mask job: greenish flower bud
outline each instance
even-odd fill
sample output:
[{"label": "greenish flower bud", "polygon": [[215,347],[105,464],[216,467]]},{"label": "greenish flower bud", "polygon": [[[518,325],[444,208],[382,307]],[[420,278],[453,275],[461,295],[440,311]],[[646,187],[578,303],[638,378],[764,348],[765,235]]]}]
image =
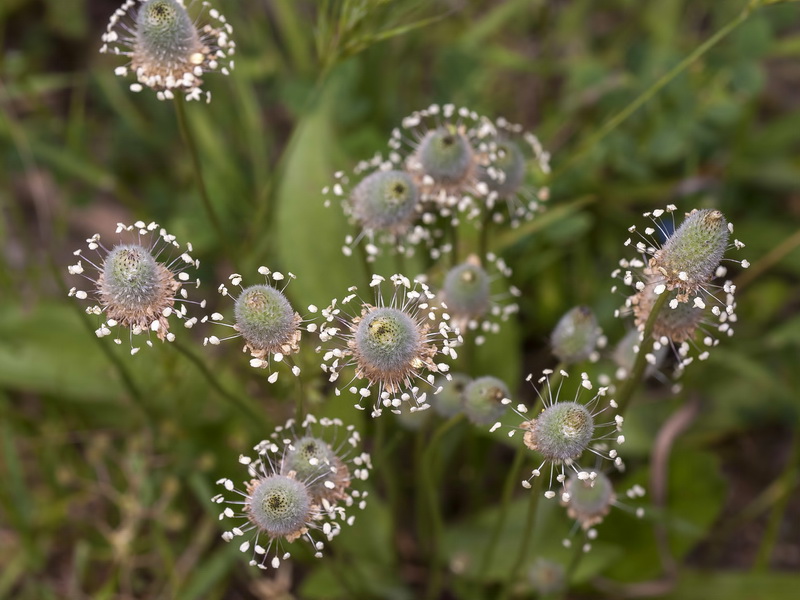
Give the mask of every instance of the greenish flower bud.
[{"label": "greenish flower bud", "polygon": [[[683,296],[694,293],[714,277],[727,248],[729,237],[729,225],[722,213],[716,209],[693,210],[676,231],[654,255],[650,266],[654,272],[663,276],[667,289],[680,289]],[[685,297],[678,297],[679,302],[686,302]]]},{"label": "greenish flower bud", "polygon": [[416,157],[424,174],[431,177],[437,184],[448,185],[458,185],[468,178],[473,169],[475,161],[475,155],[467,137],[454,126],[447,125],[428,132],[421,141],[416,153]]},{"label": "greenish flower bud", "polygon": [[245,509],[251,520],[262,530],[272,537],[284,537],[291,541],[302,534],[311,516],[312,508],[312,499],[308,489],[304,483],[294,478],[283,475],[272,475],[255,481],[249,500],[245,505]]},{"label": "greenish flower bud", "polygon": [[524,435],[524,442],[527,447],[540,453],[546,460],[556,463],[573,461],[579,458],[593,439],[595,428],[594,418],[586,407],[576,402],[559,402],[550,405],[541,412],[538,417],[526,422],[522,426],[526,431]]},{"label": "greenish flower bud", "polygon": [[464,389],[464,410],[468,419],[475,425],[489,425],[498,420],[505,412],[510,401],[510,393],[505,383],[496,377],[484,376],[474,380]]},{"label": "greenish flower bud", "polygon": [[260,350],[268,352],[281,352],[282,347],[293,342],[298,333],[297,324],[299,319],[284,294],[272,286],[260,284],[251,286],[243,290],[236,300],[234,305],[235,329],[241,333],[251,350]]},{"label": "greenish flower bud", "polygon": [[445,278],[443,288],[443,299],[451,315],[458,321],[479,318],[488,311],[490,304],[490,278],[477,259],[456,266],[449,270]]},{"label": "greenish flower bud", "polygon": [[565,495],[561,497],[570,518],[576,519],[583,529],[587,529],[601,522],[609,512],[611,507],[616,500],[614,489],[608,477],[603,472],[595,472],[593,478],[588,477],[581,480],[575,473],[571,474],[565,485]]},{"label": "greenish flower bud", "polygon": [[554,355],[561,361],[567,364],[571,364],[583,361],[591,357],[601,336],[601,332],[594,314],[588,306],[578,306],[568,311],[558,322],[551,336],[551,342]]},{"label": "greenish flower bud", "polygon": [[363,228],[374,231],[388,231],[392,233],[401,233],[415,218],[420,195],[417,187],[410,175],[402,171],[390,170],[388,171],[375,171],[364,178],[353,190],[350,197],[351,207],[353,214]]}]

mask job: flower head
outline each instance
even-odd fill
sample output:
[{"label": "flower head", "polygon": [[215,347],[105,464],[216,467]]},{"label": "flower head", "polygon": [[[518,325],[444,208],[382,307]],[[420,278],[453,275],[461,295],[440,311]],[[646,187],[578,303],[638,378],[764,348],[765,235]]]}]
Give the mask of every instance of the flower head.
[{"label": "flower head", "polygon": [[[219,71],[227,75],[233,67],[232,57],[236,45],[230,38],[233,30],[224,17],[206,1],[201,2],[203,13],[207,9],[209,23],[199,26],[199,19],[193,19],[188,13],[183,0],[126,0],[112,15],[102,39],[101,53],[110,53],[129,57],[129,63],[116,69],[116,75],[125,76],[130,72],[136,76],[137,83],[131,84],[131,90],[137,92],[146,86],[156,91],[160,100],[172,98],[175,90],[184,93],[189,100],[201,99],[203,75],[208,72]],[[206,99],[210,101],[210,93],[206,91]]]},{"label": "flower head", "polygon": [[[299,345],[303,320],[299,314],[295,312],[284,293],[286,286],[296,276],[290,272],[286,275],[261,265],[258,270],[265,278],[265,283],[252,285],[246,288],[241,285],[242,277],[238,274],[232,274],[229,278],[232,285],[237,287],[241,290],[234,300],[234,323],[225,323],[223,314],[216,312],[210,316],[211,322],[227,327],[232,331],[231,335],[221,338],[214,335],[205,338],[204,344],[219,345],[222,341],[241,337],[244,342],[243,350],[251,355],[250,365],[256,368],[270,369],[271,373],[268,379],[271,383],[278,379],[278,371],[272,371],[272,362],[282,362],[291,363],[291,356],[299,352]],[[218,289],[222,296],[231,296],[230,291],[223,283]],[[300,375],[300,367],[291,364],[291,370],[296,377]],[[311,332],[317,328],[313,325],[309,325]],[[284,283],[281,289],[275,286]]]},{"label": "flower head", "polygon": [[[199,267],[199,262],[191,257],[192,248],[190,244],[183,251],[175,237],[155,223],[146,224],[139,220],[133,225],[118,224],[116,232],[131,238],[109,248],[102,244],[99,233],[86,240],[88,248],[93,254],[88,256],[80,250],[73,253],[81,259],[68,268],[69,274],[82,276],[92,284],[88,291],[72,287],[68,294],[83,301],[91,297],[96,303],[85,310],[90,314],[103,315],[106,319],[95,332],[98,337],[110,336],[113,328],[125,328],[130,330],[131,354],[136,354],[140,348],[134,344],[134,337],[143,334],[154,335],[160,340],[173,341],[169,317],[187,318],[186,304],[190,303],[185,285],[192,279],[186,269]],[[198,319],[190,318],[185,321],[185,327],[192,327]],[[84,261],[93,269],[95,273],[86,273]],[[113,340],[120,345],[123,341],[118,337]],[[153,346],[149,338],[145,344]],[[199,280],[195,280],[195,285],[199,286]]]},{"label": "flower head", "polygon": [[[257,459],[240,455],[240,463],[247,466],[249,477],[244,490],[238,490],[230,479],[224,478],[216,482],[230,492],[234,492],[241,499],[229,500],[222,493],[211,498],[215,504],[228,504],[219,517],[239,520],[237,524],[221,535],[226,542],[239,537],[250,537],[238,546],[242,552],[251,554],[250,565],[267,568],[267,560],[274,569],[291,556],[284,546],[302,538],[311,543],[317,557],[322,557],[323,543],[319,536],[330,540],[340,532],[342,524],[352,524],[354,516],[347,514],[347,509],[355,504],[364,509],[367,493],[349,488],[353,479],[366,479],[371,465],[368,454],[361,454],[350,459],[344,447],[336,448],[322,438],[312,435],[314,426],[342,428],[341,421],[308,417],[302,425],[306,432],[299,437],[295,434],[293,420],[275,430],[269,440],[262,441],[255,447]],[[345,445],[357,446],[360,438],[349,426]]]},{"label": "flower head", "polygon": [[[614,487],[608,476],[603,472],[596,472],[594,477],[581,478],[579,474],[571,473],[566,481],[560,502],[567,510],[568,517],[575,520],[576,524],[584,531],[587,539],[582,548],[585,553],[591,549],[591,541],[597,538],[596,525],[600,524],[609,513],[613,507],[629,508],[619,501]],[[626,496],[630,499],[642,498],[645,494],[645,490],[637,484],[633,486],[626,492]],[[631,509],[640,519],[645,514],[642,507]],[[564,539],[565,546],[570,546],[572,542],[568,539]]]},{"label": "flower head", "polygon": [[509,389],[502,380],[492,376],[484,376],[471,381],[464,390],[464,411],[468,419],[475,425],[487,425],[493,423],[503,415],[511,402]]},{"label": "flower head", "polygon": [[[370,286],[375,288],[375,304],[368,303],[358,297],[356,287],[350,288],[350,294],[340,301],[335,301],[321,313],[326,322],[320,327],[320,338],[327,345],[334,346],[324,352],[323,369],[328,372],[330,381],[336,381],[344,367],[355,366],[355,374],[348,388],[362,399],[372,396],[372,387],[377,387],[377,396],[374,401],[373,416],[380,416],[383,406],[397,412],[404,402],[414,401],[411,411],[428,408],[427,393],[419,391],[418,381],[432,388],[436,372],[447,373],[448,364],[435,362],[438,354],[456,358],[454,347],[460,336],[452,336],[448,322],[449,316],[431,303],[434,296],[423,282],[410,280],[402,275],[395,275],[390,278],[393,291],[388,303],[381,294],[381,284],[386,280],[374,274]],[[343,309],[355,301],[359,304],[360,313],[356,315],[343,314]],[[361,380],[361,387],[354,385],[356,380]],[[355,407],[362,408],[359,402]]]},{"label": "flower head", "polygon": [[415,223],[422,213],[421,192],[417,181],[399,165],[376,155],[373,159],[358,163],[352,175],[341,171],[334,174],[335,182],[332,186],[327,186],[321,191],[326,198],[325,205],[330,206],[333,200],[340,200],[344,213],[360,231],[356,236],[348,235],[342,250],[345,255],[350,256],[354,246],[366,239],[367,259],[372,262],[385,246],[404,256],[413,256],[416,246],[427,239],[427,230]]},{"label": "flower head", "polygon": [[517,227],[522,221],[530,220],[544,208],[544,203],[549,199],[550,191],[544,181],[550,172],[550,154],[546,152],[538,139],[533,133],[524,131],[521,125],[511,123],[503,118],[498,118],[492,124],[493,135],[484,143],[488,156],[487,164],[479,167],[478,178],[489,187],[484,207],[476,206],[471,212],[471,219],[480,216],[484,209],[489,212],[494,222],[500,223],[506,221],[513,227]]},{"label": "flower head", "polygon": [[[623,444],[625,438],[620,434],[623,418],[618,415],[606,422],[599,421],[599,417],[610,408],[616,408],[616,402],[610,399],[607,406],[599,407],[600,399],[606,396],[607,388],[601,386],[590,400],[584,403],[580,401],[581,390],[593,390],[593,385],[586,373],[581,373],[581,381],[572,400],[562,401],[560,397],[563,381],[569,375],[564,371],[559,372],[562,379],[557,389],[553,389],[550,384],[551,370],[545,370],[538,382],[547,388],[536,392],[544,407],[535,417],[530,418],[526,415],[528,408],[520,403],[514,410],[525,422],[508,434],[512,436],[519,430],[523,431],[523,442],[526,447],[540,455],[542,460],[538,467],[532,470],[531,477],[522,482],[524,487],[531,488],[530,479],[540,476],[545,465],[550,464],[550,482],[544,497],[552,498],[556,495],[552,488],[554,476],[558,483],[565,485],[569,472],[573,472],[581,479],[595,479],[597,472],[582,469],[579,462],[585,453],[592,453],[601,459],[610,460],[617,468],[622,468],[622,463],[615,448],[609,449],[609,443]],[[502,425],[498,422],[492,428],[492,432]],[[527,381],[533,379],[529,374]]]},{"label": "flower head", "polygon": [[602,331],[599,327],[593,311],[588,306],[578,306],[571,309],[561,317],[551,335],[551,342],[553,353],[559,360],[566,364],[573,364],[590,358],[596,360],[598,357],[596,351],[598,344],[602,345]]},{"label": "flower head", "polygon": [[476,255],[469,256],[466,261],[453,267],[446,273],[439,296],[451,317],[452,325],[463,334],[473,331],[481,332],[476,337],[476,344],[481,345],[485,340],[485,333],[499,333],[500,324],[518,311],[518,305],[514,302],[508,302],[508,296],[516,297],[521,294],[516,287],[510,286],[507,293],[493,295],[491,289],[493,282],[501,277],[510,277],[511,270],[502,259],[490,253],[486,258],[485,266]]},{"label": "flower head", "polygon": [[[653,333],[655,353],[663,346],[672,347],[678,359],[678,374],[693,360],[690,349],[697,348],[697,359],[704,360],[708,355],[708,349],[718,344],[718,334],[733,335],[731,324],[736,321],[735,285],[729,281],[719,284],[714,281],[727,275],[727,268],[720,264],[728,248],[742,249],[745,245],[736,239],[730,246],[728,240],[733,227],[718,210],[696,210],[688,213],[685,221],[669,236],[669,228],[658,220],[665,214],[670,214],[677,209],[672,204],[665,209],[644,214],[652,219],[656,228],[646,228],[641,240],[635,246],[643,257],[620,261],[620,268],[612,274],[634,289],[618,315],[634,314],[636,326],[642,333],[659,296],[668,293],[667,304],[655,316]],[[658,230],[666,241],[661,245],[653,236]],[[655,364],[656,354],[647,357],[650,364]],[[738,261],[744,269],[749,266],[747,260]],[[630,227],[629,232],[637,232],[636,227]],[[625,245],[632,243],[629,237]]]}]

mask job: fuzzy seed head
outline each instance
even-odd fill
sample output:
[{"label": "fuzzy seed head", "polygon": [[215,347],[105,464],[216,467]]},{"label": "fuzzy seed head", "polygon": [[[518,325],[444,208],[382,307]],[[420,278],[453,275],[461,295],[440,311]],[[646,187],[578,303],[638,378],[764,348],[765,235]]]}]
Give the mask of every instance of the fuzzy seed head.
[{"label": "fuzzy seed head", "polygon": [[355,352],[359,360],[359,366],[366,372],[392,373],[406,371],[416,356],[421,342],[422,333],[418,324],[410,315],[397,308],[385,307],[373,309],[362,316],[355,332],[354,340]]},{"label": "fuzzy seed head", "polygon": [[280,350],[281,345],[293,336],[297,328],[295,314],[289,302],[283,293],[272,286],[260,284],[251,286],[242,291],[235,303],[234,309],[235,319],[235,328],[240,332],[247,343],[253,349],[275,352]]},{"label": "fuzzy seed head", "polygon": [[596,472],[594,479],[588,478],[581,481],[573,472],[564,486],[570,499],[565,503],[569,517],[577,520],[581,527],[585,530],[601,522],[608,513],[612,505],[616,500],[616,496],[610,480],[603,472]]},{"label": "fuzzy seed head", "polygon": [[728,245],[729,233],[728,223],[720,211],[711,209],[693,210],[676,231],[654,255],[650,262],[651,269],[665,277],[667,289],[677,288],[687,293],[694,292],[713,278]]},{"label": "fuzzy seed head", "polygon": [[446,275],[443,287],[443,298],[448,310],[457,319],[467,319],[480,317],[488,311],[490,303],[490,279],[486,271],[476,262],[466,262],[451,269]]},{"label": "fuzzy seed head", "polygon": [[481,181],[485,182],[492,191],[496,192],[499,196],[504,197],[514,194],[520,189],[525,176],[525,159],[522,152],[517,144],[510,140],[501,140],[496,143],[496,158],[493,164],[494,169],[503,174],[499,177],[491,177],[484,171],[481,175]]},{"label": "fuzzy seed head", "polygon": [[304,533],[312,512],[312,498],[305,484],[292,477],[276,474],[251,482],[250,496],[244,507],[250,520],[258,527],[272,537],[284,537],[291,541]]},{"label": "fuzzy seed head", "polygon": [[586,407],[576,402],[558,402],[547,407],[534,419],[523,424],[525,430],[524,442],[527,447],[540,453],[548,460],[557,463],[572,461],[580,457],[593,438],[595,427],[594,418]]},{"label": "fuzzy seed head", "polygon": [[373,231],[387,231],[391,233],[402,233],[414,219],[420,196],[419,191],[411,176],[403,171],[391,170],[387,171],[375,171],[364,178],[353,190],[350,198],[353,214],[363,228]]},{"label": "fuzzy seed head", "polygon": [[159,266],[154,257],[143,247],[137,244],[118,245],[109,253],[103,266],[104,289],[109,301],[120,308],[135,311],[144,309],[157,301],[161,293]]},{"label": "fuzzy seed head", "polygon": [[293,442],[286,451],[282,468],[283,472],[295,472],[298,479],[305,482],[315,503],[321,503],[323,498],[332,504],[343,497],[346,489],[350,483],[350,476],[349,469],[336,454],[327,442],[319,438],[311,436],[305,436]]},{"label": "fuzzy seed head", "polygon": [[478,425],[486,425],[491,424],[498,420],[506,410],[507,406],[502,401],[510,398],[510,393],[505,383],[496,377],[484,376],[474,380],[464,389],[464,410],[471,423]]},{"label": "fuzzy seed head", "polygon": [[567,312],[558,322],[551,336],[551,342],[554,355],[563,362],[571,364],[583,361],[590,357],[594,351],[601,334],[594,314],[590,308],[585,306],[578,306]]},{"label": "fuzzy seed head", "polygon": [[149,59],[153,60],[158,59],[166,62],[179,60],[187,48],[192,48],[199,45],[198,35],[193,23],[183,6],[175,0],[149,0],[140,7],[136,20],[136,36],[141,52],[146,53]]},{"label": "fuzzy seed head", "polygon": [[468,386],[472,380],[468,375],[460,373],[452,373],[450,380],[442,376],[438,377],[435,382],[435,386],[442,388],[440,392],[434,395],[432,401],[433,407],[436,412],[443,417],[448,418],[452,417],[461,412],[464,406],[464,394]]},{"label": "fuzzy seed head", "polygon": [[472,171],[475,159],[474,152],[466,136],[451,125],[439,127],[428,132],[421,141],[417,150],[416,157],[424,173],[441,185],[456,185],[467,179]]}]

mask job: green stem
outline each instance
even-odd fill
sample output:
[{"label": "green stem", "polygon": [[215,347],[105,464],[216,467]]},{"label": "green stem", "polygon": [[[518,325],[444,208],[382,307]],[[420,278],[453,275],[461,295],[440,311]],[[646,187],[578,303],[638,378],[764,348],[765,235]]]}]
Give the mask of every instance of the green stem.
[{"label": "green stem", "polygon": [[575,543],[572,556],[565,572],[563,588],[561,592],[561,598],[566,598],[573,578],[582,559],[585,554],[582,543]]},{"label": "green stem", "polygon": [[203,174],[202,166],[196,141],[191,132],[186,115],[185,104],[186,102],[182,95],[177,94],[174,102],[176,109],[177,120],[181,134],[189,151],[197,184],[206,213],[211,224],[226,255],[230,256],[227,251],[228,247],[228,242],[218,216],[210,199]]},{"label": "green stem", "polygon": [[225,389],[214,374],[200,357],[181,343],[176,341],[169,344],[173,347],[198,369],[208,383],[219,395],[227,400],[234,406],[255,423],[266,426],[270,425],[264,416],[249,404],[234,394]]},{"label": "green stem", "polygon": [[501,498],[500,511],[495,522],[489,541],[485,548],[480,569],[480,579],[484,579],[491,564],[501,533],[504,529],[508,514],[508,510],[518,476],[519,471],[526,453],[526,448],[520,444],[514,457],[513,462],[505,480]]},{"label": "green stem", "polygon": [[425,489],[431,525],[430,536],[430,568],[427,593],[427,599],[433,600],[439,596],[442,583],[442,574],[440,566],[441,543],[441,537],[443,526],[435,478],[435,466],[436,452],[444,435],[460,422],[464,417],[463,413],[454,416],[439,426],[431,438],[423,454],[422,467],[423,484]]},{"label": "green stem", "polygon": [[484,217],[482,221],[482,226],[479,235],[479,256],[481,261],[485,261],[489,245],[489,236],[491,225],[492,225],[491,212],[487,209],[484,214]]},{"label": "green stem", "polygon": [[661,77],[622,110],[610,119],[595,133],[588,138],[557,171],[556,175],[559,175],[575,164],[590,150],[599,142],[612,132],[675,78],[698,60],[707,52],[731,33],[748,18],[752,11],[761,5],[761,0],[751,0],[738,16],[724,26],[699,46],[683,60]]},{"label": "green stem", "polygon": [[797,484],[800,477],[800,432],[795,429],[789,457],[779,480],[784,492],[775,504],[770,514],[766,529],[761,542],[753,567],[754,571],[766,571],[770,564],[778,538],[788,503],[793,496],[791,492]]},{"label": "green stem", "polygon": [[661,310],[666,303],[670,294],[664,291],[656,300],[647,319],[643,333],[643,338],[631,373],[624,383],[616,399],[618,405],[617,414],[623,415],[629,404],[632,398],[633,393],[643,378],[647,365],[646,355],[651,351],[654,343],[653,332],[658,315]]},{"label": "green stem", "polygon": [[542,494],[541,489],[543,477],[535,477],[531,488],[527,514],[523,532],[522,540],[518,551],[516,559],[510,571],[500,596],[499,600],[506,600],[509,596],[512,588],[519,575],[521,569],[527,558],[528,550],[531,538],[534,530],[539,498]]}]

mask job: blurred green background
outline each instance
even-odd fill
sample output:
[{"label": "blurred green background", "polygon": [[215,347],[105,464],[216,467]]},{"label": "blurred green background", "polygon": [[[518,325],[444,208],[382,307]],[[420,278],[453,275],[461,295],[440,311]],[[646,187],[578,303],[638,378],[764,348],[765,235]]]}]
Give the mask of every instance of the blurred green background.
[{"label": "blurred green background", "polygon": [[[792,598],[800,586],[800,437],[798,426],[800,323],[800,4],[788,2],[747,10],[745,0],[591,0],[533,1],[402,0],[213,2],[234,26],[237,64],[232,76],[208,75],[212,104],[190,104],[186,112],[199,144],[204,175],[226,236],[221,243],[202,210],[191,162],[177,128],[174,107],[147,90],[137,96],[112,71],[119,61],[97,53],[108,17],[118,6],[113,0],[3,0],[0,10],[0,476],[0,598],[285,598],[291,592],[301,598],[415,598],[427,574],[416,552],[412,472],[402,459],[421,439],[392,424],[396,468],[373,479],[396,479],[408,503],[407,521],[391,514],[378,482],[365,515],[330,545],[331,556],[317,562],[302,559],[276,576],[246,567],[246,558],[222,541],[212,497],[218,477],[241,478],[236,460],[292,412],[296,390],[288,380],[271,387],[231,345],[210,350],[201,347],[202,331],[180,331],[179,343],[146,349],[136,356],[94,337],[95,324],[66,293],[72,253],[95,231],[111,239],[117,221],[156,220],[196,248],[210,310],[223,306],[214,290],[233,271],[252,278],[261,263],[298,274],[288,293],[297,306],[325,303],[367,279],[359,263],[339,253],[347,225],[337,209],[323,209],[321,191],[335,172],[384,149],[389,134],[404,115],[435,102],[463,104],[491,117],[504,116],[536,133],[554,158],[549,213],[493,241],[515,271],[511,281],[523,291],[520,316],[478,358],[478,373],[503,376],[525,401],[533,397],[521,376],[552,365],[547,338],[561,314],[578,303],[591,305],[612,343],[625,331],[612,314],[623,298],[609,290],[629,224],[644,224],[640,213],[675,202],[681,210],[714,205],[734,223],[752,270],[730,269],[740,285],[736,335],[715,349],[707,363],[691,366],[677,397],[655,380],[643,387],[628,420],[625,483],[656,481],[667,489],[660,506],[650,494],[644,522],[617,510],[600,528],[600,539],[576,571],[575,597]],[[442,476],[449,598],[491,598],[519,543],[525,495],[519,489],[488,582],[475,582],[465,564],[484,544],[513,452],[488,435],[460,428],[444,449],[455,468]],[[572,554],[560,545],[570,525],[552,505],[542,511],[530,557],[566,562]],[[336,414],[369,429],[348,399],[334,401],[321,381],[309,374],[307,402],[319,414]],[[684,428],[654,451],[653,441],[668,418],[688,414]],[[652,85],[698,49],[703,50],[661,88]],[[318,356],[308,347],[298,360],[308,374],[316,373]],[[638,110],[609,124],[649,90],[653,93]],[[332,575],[333,568],[346,572],[346,585]]]}]

